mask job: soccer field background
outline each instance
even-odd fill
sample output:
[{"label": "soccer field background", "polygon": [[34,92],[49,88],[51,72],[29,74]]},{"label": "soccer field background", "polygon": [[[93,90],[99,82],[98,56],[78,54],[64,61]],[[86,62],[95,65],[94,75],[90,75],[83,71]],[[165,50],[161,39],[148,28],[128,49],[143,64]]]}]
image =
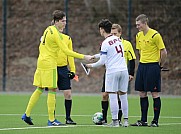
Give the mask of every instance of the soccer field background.
[{"label": "soccer field background", "polygon": [[[78,123],[75,126],[71,125],[56,127],[47,127],[47,120],[48,120],[46,103],[47,93],[45,92],[40,98],[40,99],[34,108],[31,116],[35,125],[31,126],[24,123],[21,119],[22,114],[24,113],[31,93],[22,94],[14,93],[15,94],[1,93],[0,96],[0,134],[46,134],[50,133],[55,134],[105,134],[116,133],[137,134],[135,133],[142,134],[180,134],[181,128],[181,108],[180,104],[181,100],[181,96],[161,96],[162,102],[162,106],[160,119],[159,123],[160,127],[156,128],[146,127],[133,127],[123,128],[125,127],[113,128],[107,127],[94,125],[92,122],[92,115],[96,112],[101,112],[101,94],[96,95],[84,94],[79,95],[74,93],[73,96],[72,119]],[[131,95],[128,97],[129,105],[129,123],[134,123],[140,118],[140,114],[139,97]],[[58,94],[57,92],[56,117],[60,122],[65,122],[64,99],[60,92]],[[153,117],[153,112],[152,108],[153,105],[151,96],[149,96],[149,102],[148,123],[150,123]],[[111,121],[110,109],[108,112],[108,122],[112,122]]]}]

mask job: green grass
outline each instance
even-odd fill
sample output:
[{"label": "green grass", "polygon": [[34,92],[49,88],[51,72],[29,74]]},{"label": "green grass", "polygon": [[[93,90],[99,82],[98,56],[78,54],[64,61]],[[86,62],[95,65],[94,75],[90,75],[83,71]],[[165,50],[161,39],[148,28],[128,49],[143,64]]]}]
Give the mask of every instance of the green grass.
[{"label": "green grass", "polygon": [[[91,118],[94,113],[101,111],[101,107],[100,103],[101,99],[101,95],[97,95],[93,96],[89,95],[73,95],[73,99],[72,118],[77,122],[77,126],[63,127],[56,127],[50,128],[46,127],[48,118],[47,114],[46,97],[47,99],[46,93],[43,94],[37,104],[34,108],[31,115],[33,119],[34,126],[30,126],[26,124],[21,120],[21,116],[25,111],[26,106],[30,97],[31,93],[27,94],[6,94],[4,93],[0,95],[0,134],[50,134],[48,133],[57,134],[106,134],[115,133],[138,134],[171,134],[171,133],[175,134],[179,134],[181,130],[181,97],[162,97],[162,107],[160,119],[159,124],[160,122],[160,127],[156,128],[144,127],[131,127],[125,128],[121,127],[117,128],[112,128],[100,126],[95,126],[92,122]],[[136,120],[140,119],[140,113],[139,98],[136,94],[136,96],[129,96],[129,123],[135,123]],[[62,95],[57,94],[57,98],[56,111],[57,119],[63,122],[65,121],[64,99]],[[152,105],[153,105],[151,97],[149,99],[150,104],[148,115],[148,122],[150,123],[153,117]],[[108,111],[108,121],[111,122],[111,118],[110,111]]]}]

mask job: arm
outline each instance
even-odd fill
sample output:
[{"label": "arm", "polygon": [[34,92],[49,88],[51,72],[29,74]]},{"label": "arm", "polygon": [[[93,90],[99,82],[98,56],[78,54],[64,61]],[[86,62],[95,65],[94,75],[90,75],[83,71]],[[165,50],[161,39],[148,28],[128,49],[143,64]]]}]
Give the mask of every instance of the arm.
[{"label": "arm", "polygon": [[100,57],[100,53],[98,54],[93,55],[95,59],[101,58]]},{"label": "arm", "polygon": [[155,37],[155,41],[157,45],[160,50],[160,60],[159,62],[160,64],[161,69],[165,63],[167,55],[167,51],[164,44],[163,40],[160,34],[156,34]]},{"label": "arm", "polygon": [[129,75],[134,76],[135,64],[135,59],[133,59],[129,61],[129,67],[130,67],[129,71]]},{"label": "arm", "polygon": [[69,50],[68,46],[64,43],[63,38],[62,36],[56,28],[55,28],[57,32],[55,33],[54,38],[55,42],[59,45],[59,47],[66,55],[71,56],[75,58],[88,60],[88,61],[92,59],[94,57],[89,55],[85,55],[72,51],[73,50]]},{"label": "arm", "polygon": [[80,59],[84,59],[84,55],[73,51],[68,49],[68,46],[63,42],[64,41],[59,39],[58,42],[60,45],[59,45],[61,50],[67,55],[70,56]]},{"label": "arm", "polygon": [[[70,68],[70,72],[76,73],[75,72],[76,70],[75,65],[74,58],[70,56],[68,56],[68,63]],[[68,42],[69,40],[68,47],[71,51],[72,49],[73,51],[72,41],[70,37],[69,36],[69,39]]]},{"label": "arm", "polygon": [[128,57],[127,55],[127,59],[129,62],[129,73],[130,81],[133,79],[134,75],[135,66],[135,62],[136,56],[132,46],[131,42],[127,41],[128,55],[127,53]]},{"label": "arm", "polygon": [[106,59],[106,55],[101,55],[99,60],[97,62],[90,64],[86,64],[86,66],[90,68],[91,67],[97,67],[105,64]]},{"label": "arm", "polygon": [[162,49],[160,51],[160,67],[163,67],[165,63],[167,55],[167,53],[166,48]]},{"label": "arm", "polygon": [[94,57],[90,55],[84,55],[73,51],[68,49],[68,46],[63,42],[64,41],[59,39],[58,44],[59,42],[60,46],[59,44],[60,48],[66,55],[71,56],[75,58],[82,59],[84,59],[88,61],[92,60]]}]

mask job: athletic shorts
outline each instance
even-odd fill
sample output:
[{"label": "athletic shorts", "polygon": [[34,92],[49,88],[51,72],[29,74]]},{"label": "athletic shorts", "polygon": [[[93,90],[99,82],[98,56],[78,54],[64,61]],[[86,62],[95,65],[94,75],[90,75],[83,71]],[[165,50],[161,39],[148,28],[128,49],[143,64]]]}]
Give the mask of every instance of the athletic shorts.
[{"label": "athletic shorts", "polygon": [[52,88],[57,88],[57,69],[46,70],[36,69],[34,76],[33,86],[34,84],[35,86],[45,88],[45,87]]},{"label": "athletic shorts", "polygon": [[58,82],[57,83],[59,91],[60,90],[64,90],[71,89],[71,82],[69,77],[68,76],[69,71],[67,67],[68,66],[64,66],[62,67],[57,67],[58,77]]},{"label": "athletic shorts", "polygon": [[136,76],[135,85],[135,89],[136,91],[153,92],[161,92],[161,71],[160,67],[158,63],[139,63],[139,64]]},{"label": "athletic shorts", "polygon": [[128,71],[127,70],[125,71],[121,71],[109,74],[106,74],[105,83],[105,92],[116,92],[120,91],[123,92],[127,92],[129,79]]}]

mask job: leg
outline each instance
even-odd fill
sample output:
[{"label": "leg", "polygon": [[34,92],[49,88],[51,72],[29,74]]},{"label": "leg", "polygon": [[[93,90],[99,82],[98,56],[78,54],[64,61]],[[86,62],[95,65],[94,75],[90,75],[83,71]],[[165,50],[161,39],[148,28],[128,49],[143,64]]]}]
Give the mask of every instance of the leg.
[{"label": "leg", "polygon": [[149,104],[148,99],[147,93],[145,92],[140,92],[140,99],[141,113],[141,121],[146,122],[147,122],[147,116]]},{"label": "leg", "polygon": [[76,123],[72,120],[70,116],[71,112],[72,104],[71,87],[71,81],[68,74],[69,72],[68,68],[66,67],[68,66],[64,66],[60,67],[57,67],[58,73],[58,79],[57,86],[58,84],[58,89],[63,91],[65,100],[64,103],[66,115],[66,124],[71,124],[75,125]]},{"label": "leg", "polygon": [[135,85],[135,90],[138,91],[139,91],[140,100],[141,116],[141,120],[139,120],[135,123],[130,125],[133,126],[148,126],[147,119],[147,115],[149,104],[148,100],[147,91],[149,91],[149,87],[148,82],[149,79],[152,79],[149,74],[146,74],[149,72],[144,70],[148,70],[147,65],[145,64],[140,64],[139,63],[137,72],[136,76]]},{"label": "leg", "polygon": [[118,115],[118,111],[119,107],[118,104],[117,93],[109,93],[110,108],[112,117],[112,123],[108,125],[111,125],[109,126],[119,127]]},{"label": "leg", "polygon": [[38,87],[37,87],[35,91],[33,93],[30,99],[26,109],[25,113],[22,117],[22,121],[23,119],[27,124],[32,125],[33,125],[33,124],[30,117],[31,112],[33,108],[39,99],[40,95],[43,93],[43,89]]},{"label": "leg", "polygon": [[55,119],[55,112],[56,98],[56,90],[54,87],[53,89],[49,88],[48,91],[47,103],[48,111],[49,120],[48,121],[48,126],[53,126],[66,125],[62,123]]},{"label": "leg", "polygon": [[121,124],[122,113],[123,114],[122,112],[121,105],[121,100],[120,102],[119,93],[118,96],[118,104],[119,106],[118,119]]},{"label": "leg", "polygon": [[70,88],[69,90],[65,90],[63,91],[64,93],[65,102],[64,102],[66,114],[66,119],[70,118],[71,109],[72,103],[71,92]]},{"label": "leg", "polygon": [[147,120],[147,116],[149,104],[148,99],[147,92],[140,92],[140,100],[141,114],[141,120],[139,120],[135,123],[130,125],[133,126],[148,126]]},{"label": "leg", "polygon": [[[123,125],[124,127],[128,127],[129,126],[128,121],[128,103],[127,94],[128,86],[129,76],[127,71],[124,71],[119,74],[121,74],[119,80],[119,84],[118,89],[119,89],[118,93],[119,97],[118,100],[120,100],[120,107],[121,111],[119,111],[119,116],[122,116],[123,113],[123,115],[124,120]],[[118,117],[118,119],[120,118],[122,117]],[[120,125],[122,125],[121,123]]]},{"label": "leg", "polygon": [[34,106],[37,102],[38,101],[40,96],[43,92],[43,89],[38,87],[37,87],[35,91],[33,93],[30,99],[25,113],[27,113],[25,114],[29,117],[32,110]]},{"label": "leg", "polygon": [[152,123],[151,121],[151,126],[153,126],[156,127],[154,126],[158,127],[158,122],[160,114],[161,106],[161,100],[159,96],[159,93],[157,92],[152,92],[153,102],[154,116]]},{"label": "leg", "polygon": [[103,120],[104,120],[106,124],[107,122],[107,114],[109,103],[108,98],[109,100],[109,94],[106,92],[102,92],[102,99],[101,103],[103,116]]},{"label": "leg", "polygon": [[160,91],[161,93],[161,77],[159,65],[155,65],[154,68],[154,70],[150,70],[150,71],[153,75],[153,72],[155,72],[153,77],[152,75],[152,79],[153,78],[151,82],[150,80],[151,86],[150,84],[151,90],[150,88],[153,100],[153,102],[154,116],[153,121],[152,121],[150,126],[154,127],[158,127],[159,126],[158,123],[159,118],[160,114],[161,106],[161,100],[159,94]]},{"label": "leg", "polygon": [[48,89],[48,93],[47,102],[48,111],[49,121],[52,122],[55,120],[55,114],[54,114],[56,102],[56,89]]},{"label": "leg", "polygon": [[109,105],[109,100],[108,102],[109,96],[110,95],[106,92],[105,91],[105,74],[104,72],[102,87],[102,99],[101,103],[102,109],[103,119],[102,124],[106,124],[107,122],[107,113]]},{"label": "leg", "polygon": [[122,93],[124,92],[119,92],[119,98],[121,102],[121,107],[123,115],[124,121],[123,125],[124,127],[128,127],[129,126],[128,121],[128,104],[127,93],[126,92]]},{"label": "leg", "polygon": [[64,90],[64,95],[65,101],[64,106],[65,104],[66,118],[66,124],[76,125],[76,123],[72,120],[70,115],[71,113],[72,104],[71,89],[67,89],[69,90]]}]

